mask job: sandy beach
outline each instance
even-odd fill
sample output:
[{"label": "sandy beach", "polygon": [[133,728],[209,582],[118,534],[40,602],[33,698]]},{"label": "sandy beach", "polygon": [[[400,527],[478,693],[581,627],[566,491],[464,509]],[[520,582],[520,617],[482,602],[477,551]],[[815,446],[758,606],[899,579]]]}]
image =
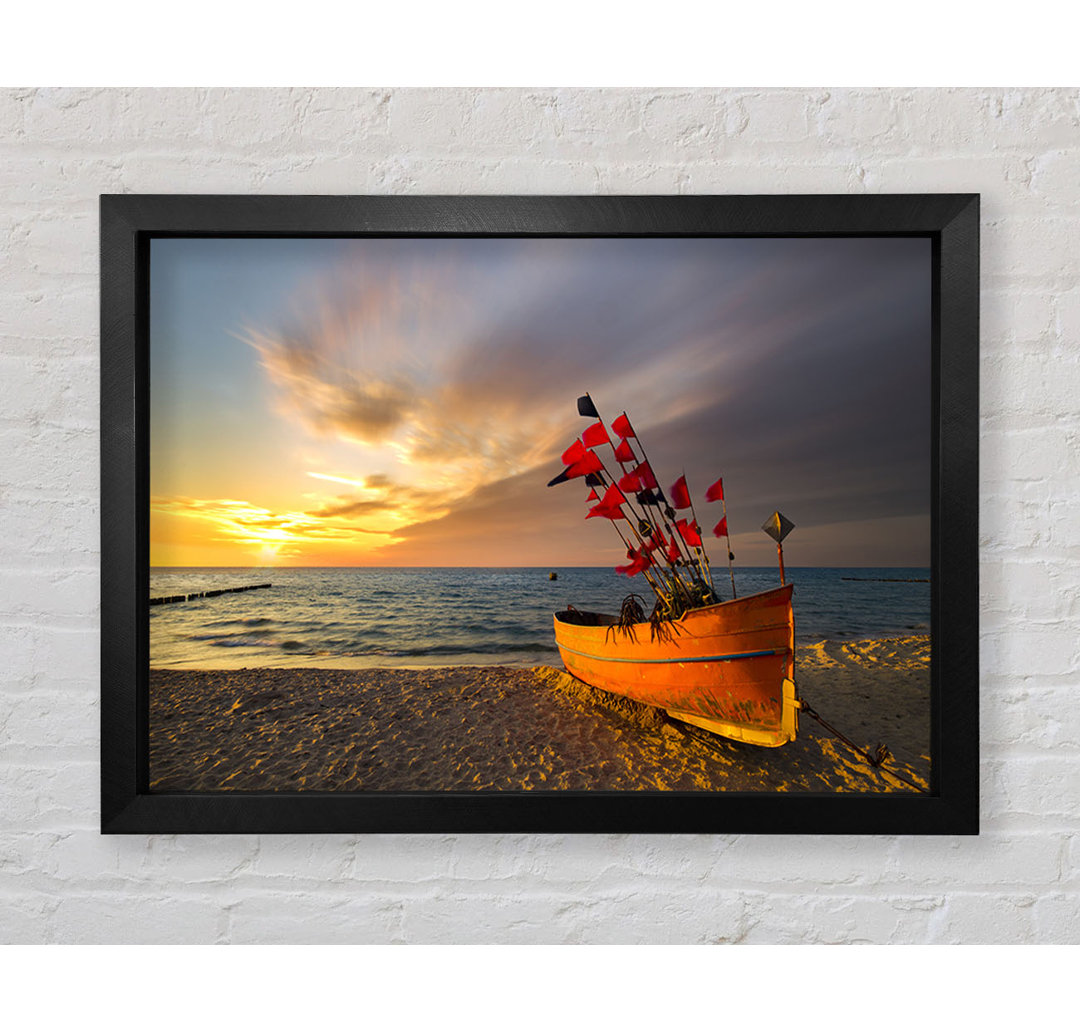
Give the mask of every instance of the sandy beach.
[{"label": "sandy beach", "polygon": [[[913,787],[872,767],[805,715],[796,741],[772,750],[733,742],[670,719],[664,712],[588,687],[558,668],[477,667],[410,669],[258,669],[151,672],[150,788],[159,791],[258,790],[378,791],[521,790],[834,791],[913,792]],[[865,749],[884,741],[895,759],[889,767],[925,791],[929,778],[929,636],[850,642],[825,642],[799,649],[796,672],[800,695],[826,720]]]}]

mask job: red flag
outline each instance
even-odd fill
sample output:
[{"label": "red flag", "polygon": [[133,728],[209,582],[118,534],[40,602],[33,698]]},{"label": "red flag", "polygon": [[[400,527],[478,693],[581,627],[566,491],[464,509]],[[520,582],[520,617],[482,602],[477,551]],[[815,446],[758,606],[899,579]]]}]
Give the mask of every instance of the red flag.
[{"label": "red flag", "polygon": [[636,436],[625,413],[624,413],[613,421],[611,429],[623,439]]},{"label": "red flag", "polygon": [[684,519],[677,520],[677,526],[683,539],[688,545],[701,547],[702,543],[700,536],[700,529],[696,522],[692,523]]},{"label": "red flag", "polygon": [[600,501],[600,498],[594,489],[592,489],[589,494],[586,501]]},{"label": "red flag", "polygon": [[575,440],[573,444],[562,454],[561,458],[564,465],[569,466],[577,462],[583,458],[585,453],[585,445],[579,440]]},{"label": "red flag", "polygon": [[622,440],[616,448],[614,452],[616,460],[622,463],[630,463],[636,461],[636,457],[630,445],[626,440]]},{"label": "red flag", "polygon": [[714,528],[713,532],[716,537],[724,537],[728,536],[727,520],[724,516]]},{"label": "red flag", "polygon": [[606,491],[602,501],[603,505],[609,507],[618,507],[627,502],[626,498],[616,485],[610,485]]},{"label": "red flag", "polygon": [[691,506],[691,502],[686,482],[685,476],[681,476],[671,487],[669,494],[673,507],[677,509],[687,508]]},{"label": "red flag", "polygon": [[581,439],[585,446],[590,447],[595,447],[602,444],[610,444],[610,439],[602,422],[598,422],[589,426],[584,432]]},{"label": "red flag", "polygon": [[615,521],[624,518],[621,510],[617,507],[606,506],[602,501],[589,510],[585,518],[600,517]]},{"label": "red flag", "polygon": [[615,569],[617,573],[626,575],[631,577],[649,568],[652,564],[651,558],[646,554],[634,554],[631,564],[618,566]]},{"label": "red flag", "polygon": [[647,490],[656,490],[659,486],[650,466],[647,462],[641,462],[632,472],[638,475],[641,481],[643,488]]},{"label": "red flag", "polygon": [[706,490],[705,497],[707,502],[721,501],[724,499],[723,484],[722,478],[720,478]]},{"label": "red flag", "polygon": [[604,517],[611,520],[623,519],[624,515],[621,510],[621,505],[626,502],[626,498],[615,485],[611,485],[607,490],[602,500],[590,510],[586,517]]},{"label": "red flag", "polygon": [[592,473],[598,473],[604,468],[598,457],[591,450],[585,449],[584,454],[581,459],[575,462],[568,468],[567,473],[570,478],[574,478]]},{"label": "red flag", "polygon": [[618,487],[625,491],[637,493],[642,487],[639,475],[635,472],[631,472],[624,475],[618,482]]},{"label": "red flag", "polygon": [[677,562],[681,556],[680,550],[676,540],[672,539],[668,544],[665,555],[668,561],[673,564]]}]

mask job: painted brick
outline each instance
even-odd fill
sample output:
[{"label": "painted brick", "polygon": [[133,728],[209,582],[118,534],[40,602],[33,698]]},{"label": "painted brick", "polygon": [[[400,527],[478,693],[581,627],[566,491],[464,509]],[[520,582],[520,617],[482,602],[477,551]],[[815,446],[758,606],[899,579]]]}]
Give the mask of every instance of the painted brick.
[{"label": "painted brick", "polygon": [[1031,883],[1052,883],[1060,876],[1062,857],[1066,844],[1065,836],[1032,837],[1021,833],[1007,834],[991,831],[976,837],[934,839],[929,842],[915,837],[898,838],[892,864],[884,874],[885,879],[909,892],[932,881],[938,885],[993,888],[997,887],[1016,888]]},{"label": "painted brick", "polygon": [[1033,920],[1039,942],[1059,944],[1080,944],[1080,890],[1069,893],[1058,893],[1042,896],[1035,902],[1033,909]]},{"label": "painted brick", "polygon": [[[305,879],[321,882],[346,882],[356,877],[356,855],[369,846],[361,836],[330,836],[310,837],[282,835],[257,840],[251,863],[251,872],[261,880],[279,879],[288,880],[297,878],[297,861],[302,858],[302,871]],[[390,858],[395,852],[392,848],[383,852]]]},{"label": "painted brick", "polygon": [[822,100],[802,90],[784,91],[762,91],[748,94],[737,101],[746,118],[745,138],[758,144],[771,143],[795,145],[803,143],[816,131],[813,121]]},{"label": "painted brick", "polygon": [[57,898],[51,894],[19,892],[0,896],[0,943],[7,945],[25,945],[41,943],[45,937],[52,940],[51,919],[59,903]]},{"label": "painted brick", "polygon": [[346,944],[357,943],[380,944],[409,942],[402,933],[402,921],[405,905],[401,894],[393,891],[347,890],[343,893],[340,885],[334,893],[261,892],[242,896],[228,905],[228,942],[243,944]]},{"label": "painted brick", "polygon": [[97,335],[99,296],[96,276],[65,276],[61,278],[43,275],[30,276],[18,269],[15,275],[0,281],[0,335],[7,337],[22,335],[32,338],[70,337],[74,327],[81,334]]},{"label": "painted brick", "polygon": [[222,905],[215,901],[195,895],[165,895],[152,890],[136,895],[126,891],[116,892],[71,892],[61,897],[48,921],[53,942],[80,944],[173,944],[218,942],[226,923],[226,914]]},{"label": "painted brick", "polygon": [[[89,499],[97,493],[99,482],[99,464],[87,454],[97,447],[97,427],[77,428],[53,427],[41,422],[34,425],[0,417],[0,490],[10,497],[17,495],[36,499],[59,498],[63,493]],[[24,554],[0,549],[0,557],[14,565],[31,562]]]},{"label": "painted brick", "polygon": [[1004,781],[1003,799],[994,802],[1000,806],[987,807],[988,814],[997,811],[1034,815],[1055,823],[1060,829],[1080,829],[1080,757],[1066,753],[1063,762],[1037,753],[1010,758],[1008,776]]},{"label": "painted brick", "polygon": [[999,127],[994,137],[1002,145],[1018,146],[1032,151],[1064,145],[1075,145],[1080,127],[1080,89],[1008,89],[1002,95]]},{"label": "painted brick", "polygon": [[1035,895],[1024,894],[956,893],[948,898],[944,909],[932,926],[930,942],[946,944],[1008,944],[1030,941],[1036,928]]},{"label": "painted brick", "polygon": [[[830,894],[794,897],[786,901],[773,895],[761,895],[754,919],[741,942],[752,944],[802,944],[903,943],[913,938],[922,943],[933,942],[932,923],[944,906],[943,896],[899,895],[874,896],[869,898]],[[794,906],[797,899],[799,911]]]},{"label": "painted brick", "polygon": [[435,154],[453,156],[454,152],[470,134],[469,123],[475,101],[474,95],[467,91],[447,91],[435,89],[414,88],[394,91],[388,101],[388,126],[393,138],[399,145],[422,154]]},{"label": "painted brick", "polygon": [[817,126],[825,144],[853,146],[859,148],[871,146],[878,151],[905,151],[901,121],[914,105],[913,91],[836,90],[820,103]]}]

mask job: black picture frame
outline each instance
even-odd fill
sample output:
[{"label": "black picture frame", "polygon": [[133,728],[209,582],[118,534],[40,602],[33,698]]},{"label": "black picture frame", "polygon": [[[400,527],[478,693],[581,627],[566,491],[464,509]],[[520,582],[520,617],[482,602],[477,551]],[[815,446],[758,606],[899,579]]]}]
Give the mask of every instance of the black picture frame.
[{"label": "black picture frame", "polygon": [[[317,196],[101,195],[101,829],[103,833],[305,833],[529,832],[977,834],[979,735],[978,646],[978,418],[979,194],[923,194],[915,195],[607,196]],[[150,793],[148,789],[149,569],[149,250],[153,237],[368,236],[724,236],[917,235],[931,238],[933,259],[932,380],[931,791],[927,794],[833,794],[633,792],[361,793],[289,792]]]}]

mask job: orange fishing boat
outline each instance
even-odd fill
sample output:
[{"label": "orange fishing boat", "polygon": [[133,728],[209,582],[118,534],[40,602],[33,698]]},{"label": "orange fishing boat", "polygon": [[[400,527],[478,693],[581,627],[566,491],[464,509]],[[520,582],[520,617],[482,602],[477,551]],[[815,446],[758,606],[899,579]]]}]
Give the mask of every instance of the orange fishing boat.
[{"label": "orange fishing boat", "polygon": [[794,680],[794,626],[791,583],[771,590],[690,610],[677,619],[654,625],[648,621],[621,627],[616,617],[568,609],[554,615],[555,640],[567,671],[588,685],[666,710],[672,717],[733,739],[760,746],[777,747],[796,738],[798,708]]}]

